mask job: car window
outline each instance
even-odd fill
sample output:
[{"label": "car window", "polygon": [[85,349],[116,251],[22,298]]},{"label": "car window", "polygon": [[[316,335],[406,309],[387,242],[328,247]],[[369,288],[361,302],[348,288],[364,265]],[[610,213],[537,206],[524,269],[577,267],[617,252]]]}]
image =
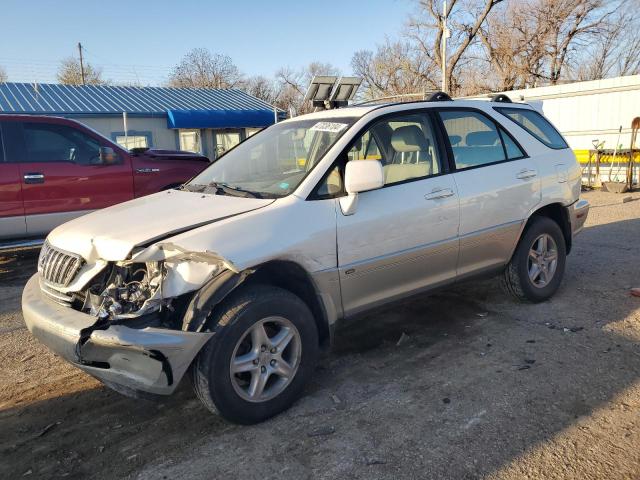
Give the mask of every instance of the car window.
[{"label": "car window", "polygon": [[506,160],[503,144],[495,123],[480,113],[471,111],[452,110],[439,112],[452,148],[455,163],[458,170],[494,163]]},{"label": "car window", "polygon": [[24,122],[23,127],[26,151],[26,162],[52,162],[67,161],[87,165],[100,163],[99,152],[99,142],[93,138],[76,129],[65,125],[29,122]]},{"label": "car window", "polygon": [[405,114],[397,117],[387,118],[376,123],[356,140],[347,155],[349,161],[380,160],[383,166],[385,186],[413,179],[422,178],[441,173],[441,164],[436,145],[434,133],[429,117],[422,114]]},{"label": "car window", "polygon": [[517,108],[496,108],[496,110],[506,116],[524,129],[538,140],[547,146],[554,149],[563,149],[568,147],[565,141],[558,131],[539,113],[533,110]]},{"label": "car window", "polygon": [[212,165],[191,180],[184,188],[200,190],[211,188],[215,188],[215,184],[222,184],[230,189],[243,190],[261,196],[272,198],[283,197],[292,193],[335,143],[349,128],[356,119],[352,117],[336,118],[324,120],[313,118],[294,119],[276,124],[247,139],[215,161]]},{"label": "car window", "polygon": [[503,128],[499,128],[504,145],[507,156],[507,158],[511,160],[523,158],[527,156],[526,154],[510,135]]},{"label": "car window", "polygon": [[343,192],[343,184],[341,171],[339,166],[335,165],[318,186],[315,193],[318,198],[331,198]]}]

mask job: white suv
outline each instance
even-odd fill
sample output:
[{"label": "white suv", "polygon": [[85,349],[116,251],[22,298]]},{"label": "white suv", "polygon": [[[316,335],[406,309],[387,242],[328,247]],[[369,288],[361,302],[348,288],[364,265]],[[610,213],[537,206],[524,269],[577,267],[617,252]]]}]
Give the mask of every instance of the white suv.
[{"label": "white suv", "polygon": [[189,369],[198,395],[208,408],[235,422],[254,423],[281,412],[299,397],[321,350],[330,345],[334,322],[377,306],[472,277],[501,274],[508,291],[520,299],[539,303],[553,295],[560,286],[573,237],[582,227],[588,212],[588,202],[579,200],[581,171],[572,152],[556,129],[532,107],[505,101],[452,101],[441,94],[433,101],[354,107],[317,112],[278,123],[247,139],[181,188],[144,197],[83,216],[52,231],[40,255],[39,272],[30,279],[23,294],[24,319],[32,333],[55,352],[118,391],[128,394],[171,394]]}]

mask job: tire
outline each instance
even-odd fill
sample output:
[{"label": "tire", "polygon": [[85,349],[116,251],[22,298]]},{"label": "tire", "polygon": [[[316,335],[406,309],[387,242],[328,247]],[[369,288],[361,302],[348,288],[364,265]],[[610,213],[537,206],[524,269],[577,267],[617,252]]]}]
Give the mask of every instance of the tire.
[{"label": "tire", "polygon": [[[232,422],[242,424],[255,424],[278,414],[290,407],[300,396],[304,387],[312,375],[319,352],[318,332],[312,313],[300,298],[286,290],[271,286],[255,285],[244,288],[233,294],[214,310],[213,325],[227,325],[215,334],[198,355],[192,368],[193,385],[197,396],[209,410]],[[232,374],[232,362],[239,370],[252,369]],[[279,344],[285,346],[278,351]],[[287,336],[292,337],[284,344]],[[260,381],[266,377],[266,384]],[[286,371],[286,376],[280,370]]]},{"label": "tire", "polygon": [[[520,300],[538,303],[546,300],[553,296],[561,284],[566,264],[566,242],[561,229],[557,223],[548,217],[535,217],[527,227],[517,246],[516,250],[503,275],[503,285],[505,290]],[[532,257],[537,256],[538,260],[530,259],[530,250],[542,251],[539,242],[541,238],[546,238],[549,253],[554,249],[556,253],[556,262],[552,269],[553,254],[542,255],[531,252]],[[536,271],[532,264],[538,265],[538,269],[542,271],[535,277]],[[545,274],[543,268],[545,263],[547,269]],[[545,259],[540,263],[541,258]]]}]

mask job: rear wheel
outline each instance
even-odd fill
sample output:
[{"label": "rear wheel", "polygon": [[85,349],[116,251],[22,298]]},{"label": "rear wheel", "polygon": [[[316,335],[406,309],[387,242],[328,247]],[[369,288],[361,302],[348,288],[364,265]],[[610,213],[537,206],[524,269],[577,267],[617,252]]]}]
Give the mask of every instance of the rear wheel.
[{"label": "rear wheel", "polygon": [[510,262],[504,272],[503,283],[507,291],[519,299],[534,302],[540,302],[548,299],[557,291],[563,278],[566,261],[566,244],[562,231],[556,222],[546,217],[538,217],[533,219],[525,231]]},{"label": "rear wheel", "polygon": [[200,352],[193,367],[193,382],[196,393],[207,408],[236,423],[248,424],[260,422],[287,409],[300,395],[313,370],[318,354],[318,334],[312,314],[304,302],[288,291],[270,286],[252,286],[233,295],[218,308],[217,318],[212,319],[214,323],[225,325]]}]

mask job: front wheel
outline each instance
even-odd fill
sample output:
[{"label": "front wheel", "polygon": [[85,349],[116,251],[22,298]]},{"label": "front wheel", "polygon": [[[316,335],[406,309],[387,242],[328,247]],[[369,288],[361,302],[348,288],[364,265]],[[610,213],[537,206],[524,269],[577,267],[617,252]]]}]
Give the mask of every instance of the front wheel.
[{"label": "front wheel", "polygon": [[539,217],[533,219],[525,231],[510,262],[504,272],[503,283],[507,291],[520,300],[535,302],[541,302],[553,296],[560,286],[564,273],[566,261],[566,244],[562,231],[556,222],[546,217]]},{"label": "front wheel", "polygon": [[318,353],[318,334],[312,314],[306,304],[299,298],[286,290],[269,286],[252,286],[239,291],[221,304],[213,323],[225,325],[210,341],[198,355],[192,371],[196,394],[207,408],[236,423],[249,424],[260,422],[287,409],[300,395],[313,370]]}]

